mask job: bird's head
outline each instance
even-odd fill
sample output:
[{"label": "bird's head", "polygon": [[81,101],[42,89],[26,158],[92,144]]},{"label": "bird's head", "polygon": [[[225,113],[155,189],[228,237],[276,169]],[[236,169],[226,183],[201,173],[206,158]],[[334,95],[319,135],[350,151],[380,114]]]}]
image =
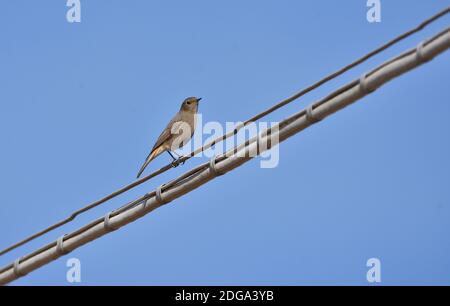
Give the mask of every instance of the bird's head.
[{"label": "bird's head", "polygon": [[199,103],[202,98],[190,97],[186,99],[182,102],[181,109],[183,111],[187,111],[196,113],[197,112]]}]

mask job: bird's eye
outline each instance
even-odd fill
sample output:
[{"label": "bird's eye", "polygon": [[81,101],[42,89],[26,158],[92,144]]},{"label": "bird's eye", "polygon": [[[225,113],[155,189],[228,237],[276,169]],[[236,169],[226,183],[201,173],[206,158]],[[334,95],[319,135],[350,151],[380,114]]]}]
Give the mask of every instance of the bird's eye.
[{"label": "bird's eye", "polygon": [[189,104],[187,105],[190,105],[192,103],[189,101],[185,103]]}]

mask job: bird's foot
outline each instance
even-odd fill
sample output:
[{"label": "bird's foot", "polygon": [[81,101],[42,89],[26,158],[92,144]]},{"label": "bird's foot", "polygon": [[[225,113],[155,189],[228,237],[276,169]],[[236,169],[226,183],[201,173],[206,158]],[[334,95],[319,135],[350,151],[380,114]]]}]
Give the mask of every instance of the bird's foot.
[{"label": "bird's foot", "polygon": [[177,158],[179,159],[172,160],[174,161],[171,163],[173,168],[175,168],[179,166],[180,164],[183,165],[184,165],[185,161],[184,159],[182,162],[181,158]]},{"label": "bird's foot", "polygon": [[180,164],[180,163],[179,159],[175,159],[174,161],[173,159],[172,166],[174,168],[175,168],[179,166]]}]

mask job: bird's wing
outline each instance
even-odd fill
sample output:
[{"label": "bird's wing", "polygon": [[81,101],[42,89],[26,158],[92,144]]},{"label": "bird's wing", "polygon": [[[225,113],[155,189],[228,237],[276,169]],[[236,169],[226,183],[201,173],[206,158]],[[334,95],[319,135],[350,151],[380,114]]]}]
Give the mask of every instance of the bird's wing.
[{"label": "bird's wing", "polygon": [[[180,125],[181,118],[180,114],[177,114],[169,123],[167,126],[158,138],[155,144],[146,159],[137,176],[139,178],[152,159],[153,159],[157,156],[162,153],[163,149],[162,150],[161,146],[165,141],[169,140],[172,135],[172,129],[174,130],[174,134],[176,134],[179,129],[178,125]],[[171,127],[174,126],[173,128]]]},{"label": "bird's wing", "polygon": [[145,169],[151,161],[152,160],[158,155],[162,153],[162,149],[164,149],[160,146],[170,137],[170,129],[166,128],[159,137],[156,143],[146,158],[137,175],[137,178],[139,178]]},{"label": "bird's wing", "polygon": [[[146,161],[149,159],[153,152],[172,136],[172,127],[174,124],[178,124],[179,121],[180,123],[181,117],[178,113],[168,124],[164,130],[158,138],[155,144],[146,159]],[[174,127],[174,130],[177,131],[177,127]]]},{"label": "bird's wing", "polygon": [[158,138],[150,153],[152,152],[160,146],[166,141],[170,138],[171,134],[171,129],[170,131],[169,125],[161,134]]},{"label": "bird's wing", "polygon": [[172,129],[174,132],[173,134],[177,134],[179,129],[178,124],[179,126],[181,119],[181,115],[180,117],[178,113],[169,123],[161,134],[158,138],[153,148],[152,147],[152,152],[156,149],[166,141],[172,136]]}]

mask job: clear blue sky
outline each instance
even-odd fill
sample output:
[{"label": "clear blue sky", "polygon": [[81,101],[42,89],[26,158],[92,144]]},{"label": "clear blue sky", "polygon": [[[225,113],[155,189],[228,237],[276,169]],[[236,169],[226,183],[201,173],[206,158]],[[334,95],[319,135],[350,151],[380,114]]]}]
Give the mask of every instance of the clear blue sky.
[{"label": "clear blue sky", "polygon": [[[66,20],[66,0],[22,1],[2,1],[0,13],[0,120],[1,160],[0,248],[7,246],[69,215],[75,210],[131,182],[151,146],[184,97],[195,95],[205,98],[200,110],[204,119],[225,122],[246,119],[407,30],[449,5],[450,1],[382,1],[382,23],[370,25],[366,19],[366,1],[234,1],[82,1],[82,23],[70,25]],[[258,159],[200,188],[132,224],[79,249],[14,283],[18,285],[66,284],[66,259],[76,257],[82,261],[82,285],[148,284],[153,285],[243,285],[366,284],[366,260],[376,256],[382,263],[382,284],[450,284],[450,158],[450,136],[450,52],[392,82],[370,96],[282,144],[279,167],[260,170]],[[198,158],[82,216],[71,224],[0,258],[1,266],[77,228],[206,160]],[[267,120],[280,120],[395,55],[450,25],[448,16],[429,28],[273,115]],[[153,170],[170,160],[164,154],[149,166]]]}]

